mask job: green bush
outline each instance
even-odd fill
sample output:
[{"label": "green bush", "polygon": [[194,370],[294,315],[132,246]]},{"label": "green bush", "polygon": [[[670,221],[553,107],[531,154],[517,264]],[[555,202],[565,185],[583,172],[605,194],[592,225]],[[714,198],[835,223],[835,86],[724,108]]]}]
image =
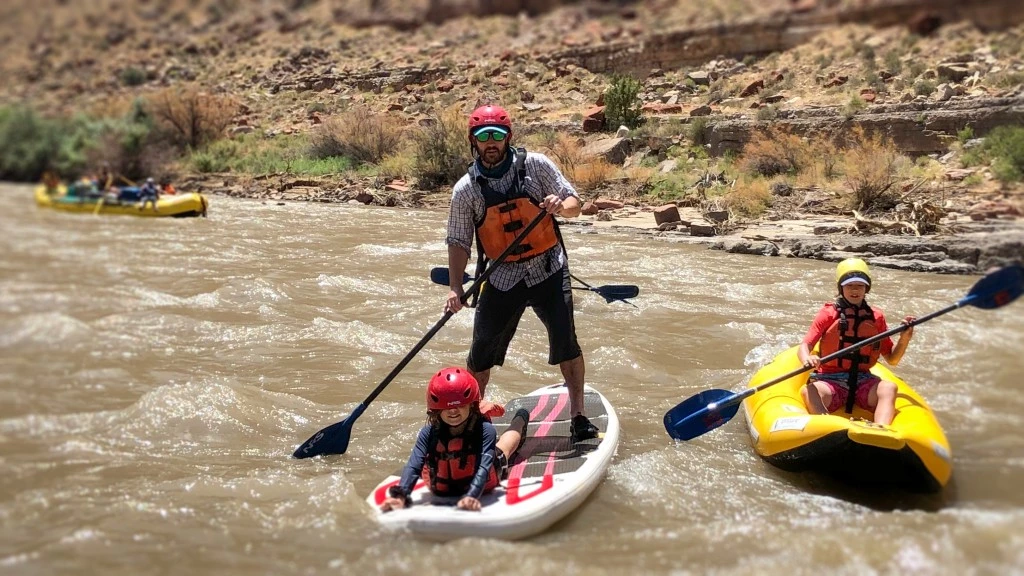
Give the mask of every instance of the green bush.
[{"label": "green bush", "polygon": [[707,139],[705,135],[709,121],[707,117],[703,116],[699,116],[692,119],[686,129],[686,135],[688,139],[694,147],[702,147],[707,143]]},{"label": "green bush", "polygon": [[957,140],[962,144],[974,138],[974,134],[973,129],[970,125],[966,125],[966,126],[957,132]]},{"label": "green bush", "polygon": [[631,129],[639,127],[644,121],[641,108],[642,104],[638,96],[643,85],[638,81],[630,76],[613,76],[611,84],[604,93],[606,125],[612,130],[617,130],[621,124]]},{"label": "green bush", "polygon": [[919,95],[928,96],[935,92],[936,88],[935,82],[927,79],[916,80],[913,86],[915,94]]},{"label": "green bush", "polygon": [[992,161],[991,165],[993,174],[1000,180],[1004,182],[1018,182],[1024,179],[1024,126],[1000,126],[988,134],[985,139],[984,148]]},{"label": "green bush", "polygon": [[76,177],[82,174],[97,149],[103,145],[97,140],[102,133],[102,123],[80,116],[72,118],[44,118],[28,107],[17,106],[0,108],[0,180],[25,181],[37,181],[46,170],[55,171],[63,177]]},{"label": "green bush", "polygon": [[123,85],[131,87],[142,85],[146,82],[146,72],[138,68],[129,66],[121,71],[120,75],[120,79]]}]

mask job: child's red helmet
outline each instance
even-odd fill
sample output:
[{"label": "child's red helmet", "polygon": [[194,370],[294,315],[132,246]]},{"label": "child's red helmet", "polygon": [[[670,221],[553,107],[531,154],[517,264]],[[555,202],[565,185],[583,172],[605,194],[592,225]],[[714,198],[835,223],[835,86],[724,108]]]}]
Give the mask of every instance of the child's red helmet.
[{"label": "child's red helmet", "polygon": [[510,116],[504,108],[494,105],[484,105],[476,109],[470,114],[468,126],[471,135],[478,128],[486,126],[490,126],[505,127],[510,133],[512,130],[512,125]]},{"label": "child's red helmet", "polygon": [[468,405],[480,399],[480,392],[478,383],[474,376],[465,369],[453,367],[443,369],[433,376],[429,383],[426,396],[428,410],[441,410]]}]

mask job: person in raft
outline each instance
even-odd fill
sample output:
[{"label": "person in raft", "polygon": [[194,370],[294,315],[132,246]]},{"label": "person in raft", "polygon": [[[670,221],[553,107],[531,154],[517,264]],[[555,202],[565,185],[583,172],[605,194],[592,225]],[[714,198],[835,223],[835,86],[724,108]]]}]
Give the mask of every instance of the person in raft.
[{"label": "person in raft", "polygon": [[509,462],[522,446],[529,420],[529,412],[522,408],[516,411],[507,430],[499,438],[489,418],[480,412],[480,390],[478,382],[467,369],[451,367],[440,370],[430,381],[427,390],[427,424],[423,426],[398,484],[389,488],[387,497],[380,508],[385,512],[411,505],[410,495],[418,479],[422,477],[433,494],[445,497],[458,497],[457,507],[464,510],[479,511],[481,507],[480,496],[494,489],[507,474]]},{"label": "person in raft", "polygon": [[[806,386],[800,391],[803,399],[811,414],[829,414],[844,406],[847,413],[852,413],[854,404],[874,414],[874,423],[889,426],[895,415],[895,401],[897,390],[895,383],[881,379],[869,371],[881,355],[891,366],[896,366],[902,358],[913,334],[913,327],[905,329],[895,345],[891,339],[887,338],[840,358],[822,364],[821,358],[888,330],[884,314],[878,309],[873,309],[867,304],[866,295],[871,291],[872,281],[867,263],[859,258],[850,258],[839,263],[836,270],[838,297],[820,309],[798,349],[798,356],[803,365],[815,367]],[[916,317],[906,316],[903,322],[912,323]],[[816,343],[819,347],[818,355],[811,352]]]}]

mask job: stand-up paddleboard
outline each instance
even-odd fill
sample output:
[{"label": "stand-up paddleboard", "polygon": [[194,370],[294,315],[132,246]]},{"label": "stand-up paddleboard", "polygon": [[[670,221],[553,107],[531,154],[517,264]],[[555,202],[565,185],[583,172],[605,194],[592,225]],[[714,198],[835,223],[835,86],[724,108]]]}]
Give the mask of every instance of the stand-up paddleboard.
[{"label": "stand-up paddleboard", "polygon": [[588,386],[585,390],[585,413],[601,432],[598,438],[572,444],[570,440],[570,415],[568,392],[563,384],[542,387],[523,397],[514,399],[505,405],[506,415],[492,420],[499,436],[504,432],[517,409],[524,408],[531,412],[526,441],[510,463],[508,475],[496,489],[481,496],[481,511],[465,511],[455,507],[458,498],[442,498],[432,495],[422,480],[418,481],[411,496],[412,505],[408,508],[383,513],[379,507],[386,497],[387,489],[400,481],[399,475],[391,475],[376,487],[367,498],[378,521],[387,528],[408,530],[419,536],[434,540],[448,540],[465,537],[512,539],[523,538],[543,531],[578,507],[601,481],[616,451],[619,434],[619,424],[614,409],[600,393]]}]

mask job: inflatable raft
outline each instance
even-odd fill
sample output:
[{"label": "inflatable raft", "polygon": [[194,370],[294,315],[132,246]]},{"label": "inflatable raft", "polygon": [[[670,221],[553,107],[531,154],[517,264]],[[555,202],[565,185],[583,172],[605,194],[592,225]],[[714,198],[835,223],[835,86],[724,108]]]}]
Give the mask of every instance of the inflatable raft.
[{"label": "inflatable raft", "polygon": [[433,496],[422,480],[418,481],[411,496],[411,507],[384,513],[378,508],[386,497],[387,489],[400,481],[399,474],[389,476],[372,491],[367,499],[377,520],[386,528],[407,530],[426,539],[443,541],[466,537],[510,539],[524,538],[541,532],[580,506],[602,480],[616,450],[619,436],[619,423],[613,408],[601,394],[588,386],[585,390],[585,413],[602,432],[597,438],[572,444],[569,437],[570,418],[567,388],[560,384],[542,388],[506,404],[506,415],[493,421],[499,435],[506,429],[513,414],[521,407],[531,411],[526,440],[509,465],[508,477],[497,488],[481,497],[481,511],[465,511],[454,507],[458,498],[441,498]]},{"label": "inflatable raft", "polygon": [[161,196],[154,207],[151,202],[143,208],[138,201],[115,200],[108,198],[68,195],[66,186],[60,184],[54,193],[48,194],[45,186],[39,185],[35,190],[35,202],[40,206],[64,211],[95,214],[116,214],[149,217],[191,217],[206,216],[209,201],[200,193],[183,193]]},{"label": "inflatable raft", "polygon": [[[952,457],[949,443],[934,414],[924,400],[908,385],[879,363],[870,370],[882,379],[894,382],[898,388],[895,419],[888,427],[874,424],[870,413],[857,406],[850,415],[841,408],[829,415],[810,415],[802,399],[799,390],[808,382],[809,371],[767,388],[744,400],[742,407],[756,453],[772,464],[789,471],[817,471],[833,475],[856,484],[897,486],[916,492],[937,492],[947,484],[952,474]],[[751,388],[801,368],[795,347],[780,354],[769,364],[757,372],[750,383]]]}]

